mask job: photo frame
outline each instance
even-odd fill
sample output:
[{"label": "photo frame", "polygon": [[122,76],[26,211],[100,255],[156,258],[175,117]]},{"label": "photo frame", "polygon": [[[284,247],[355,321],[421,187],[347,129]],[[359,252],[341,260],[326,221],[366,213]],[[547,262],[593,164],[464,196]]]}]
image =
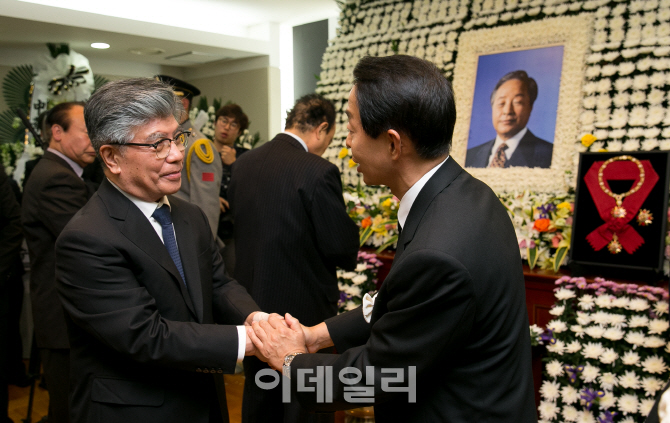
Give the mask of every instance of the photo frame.
[{"label": "photo frame", "polygon": [[[666,151],[636,152],[581,153],[579,162],[570,253],[570,266],[574,268],[589,269],[600,274],[605,270],[612,268],[619,274],[627,269],[636,274],[639,279],[644,272],[650,275],[662,273],[667,225],[668,197],[670,182],[670,152]],[[617,203],[606,190],[614,194],[633,191],[640,182],[639,189],[623,199],[622,207],[626,208],[628,227],[623,226],[614,233],[618,233],[617,242],[624,245],[619,253],[612,253],[609,248],[612,242],[611,238],[597,239],[599,230],[604,230],[607,222],[603,219],[603,215],[609,218],[609,211],[604,211]],[[623,156],[631,156],[644,167],[639,168],[633,160],[619,160],[619,166],[625,164],[629,169],[618,168],[629,171],[629,175],[607,173],[607,167],[616,166],[617,161],[607,162]],[[628,236],[627,242],[633,242],[638,236],[642,243],[632,252],[626,251],[638,244],[626,245],[621,234],[628,230],[632,231]],[[641,211],[649,211],[651,217],[647,222],[640,222]],[[608,236],[613,232],[602,232]],[[601,179],[604,185],[598,185]],[[609,171],[616,172],[617,168]]]},{"label": "photo frame", "polygon": [[[467,32],[461,35],[459,42],[459,52],[455,68],[453,85],[457,102],[457,118],[451,153],[452,157],[469,172],[486,183],[497,193],[529,190],[539,192],[564,192],[568,189],[565,172],[575,170],[577,151],[576,147],[579,137],[579,114],[581,109],[583,69],[588,50],[593,18],[591,14],[569,17],[562,17],[533,22]],[[547,79],[544,71],[527,75],[534,78],[543,77],[544,93],[555,91],[553,104],[536,120],[541,123],[553,119],[554,124],[550,150],[550,164],[546,160],[541,167],[530,167],[526,164],[516,164],[512,167],[494,168],[468,166],[473,160],[467,160],[468,146],[473,147],[471,125],[475,125],[476,129],[487,125],[493,129],[490,104],[487,112],[481,105],[483,96],[491,95],[491,80],[484,83],[483,72],[488,72],[493,77],[492,65],[480,66],[485,60],[501,58],[510,59],[528,56],[520,67],[529,66],[534,62],[533,54],[547,50],[561,50],[560,67],[553,80]],[[536,133],[536,128],[531,128],[533,115],[538,107],[534,105],[527,128]],[[501,67],[500,75],[493,78],[493,84],[511,68],[507,70]],[[552,134],[545,130],[543,137],[550,138]],[[553,106],[555,117],[548,116]],[[495,137],[495,131],[493,136],[487,135],[486,141]],[[543,90],[538,81],[539,93]],[[485,157],[490,157],[490,147]]]}]

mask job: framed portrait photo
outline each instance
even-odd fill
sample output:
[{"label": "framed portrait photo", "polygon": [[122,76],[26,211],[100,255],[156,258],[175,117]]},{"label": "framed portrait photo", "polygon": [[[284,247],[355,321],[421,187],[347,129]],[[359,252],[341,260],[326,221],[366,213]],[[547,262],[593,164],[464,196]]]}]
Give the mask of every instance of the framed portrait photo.
[{"label": "framed portrait photo", "polygon": [[562,17],[540,21],[468,32],[461,35],[453,83],[456,98],[457,118],[451,155],[472,174],[485,182],[497,192],[528,190],[543,192],[555,192],[566,190],[565,171],[575,169],[576,142],[579,136],[578,118],[581,107],[582,70],[589,43],[592,19],[589,15],[570,17]]}]

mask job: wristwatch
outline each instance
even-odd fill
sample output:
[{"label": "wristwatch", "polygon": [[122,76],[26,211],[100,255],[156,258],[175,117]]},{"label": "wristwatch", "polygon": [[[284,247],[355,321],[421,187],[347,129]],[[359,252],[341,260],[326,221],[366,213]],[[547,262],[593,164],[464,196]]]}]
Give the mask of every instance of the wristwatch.
[{"label": "wristwatch", "polygon": [[290,379],[290,365],[294,359],[297,355],[304,354],[301,352],[295,352],[297,353],[293,353],[287,354],[284,358],[284,362],[282,368],[282,372],[284,376]]}]

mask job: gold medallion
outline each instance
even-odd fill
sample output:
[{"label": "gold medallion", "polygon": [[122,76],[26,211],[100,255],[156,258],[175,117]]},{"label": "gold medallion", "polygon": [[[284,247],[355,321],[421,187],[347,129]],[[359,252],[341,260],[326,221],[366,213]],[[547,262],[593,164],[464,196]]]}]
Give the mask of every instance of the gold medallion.
[{"label": "gold medallion", "polygon": [[611,254],[617,254],[621,252],[622,250],[622,246],[620,242],[618,240],[618,236],[615,234],[613,234],[613,238],[612,239],[608,245],[608,249]]},{"label": "gold medallion", "polygon": [[651,225],[653,220],[653,216],[651,212],[649,210],[645,209],[640,209],[640,210],[637,217],[637,221],[639,226],[647,226]]}]

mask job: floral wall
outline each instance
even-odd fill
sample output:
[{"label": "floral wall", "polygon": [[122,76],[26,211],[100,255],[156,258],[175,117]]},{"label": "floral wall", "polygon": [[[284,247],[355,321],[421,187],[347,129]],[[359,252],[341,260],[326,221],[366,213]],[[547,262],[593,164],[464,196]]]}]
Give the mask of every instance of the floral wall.
[{"label": "floral wall", "polygon": [[[578,129],[574,136],[573,162],[576,167],[579,151],[631,151],[670,150],[670,114],[667,110],[670,79],[670,0],[611,1],[607,0],[572,1],[558,0],[425,0],[407,1],[385,0],[371,1],[359,0],[342,6],[339,33],[324,53],[318,92],[334,101],[338,115],[335,139],[324,156],[340,167],[344,184],[355,186],[363,185],[344,143],[346,136],[346,102],[352,83],[353,68],[359,59],[367,55],[377,56],[407,54],[433,61],[452,81],[459,53],[459,40],[464,33],[486,28],[495,28],[562,17],[588,15],[593,23],[589,31],[589,44],[584,61]],[[516,228],[522,255],[526,259],[532,249],[533,260],[543,267],[558,267],[563,261],[556,263],[556,252],[569,244],[575,181],[573,169],[566,169],[565,188],[549,192],[497,189],[502,201],[507,205]],[[385,188],[356,189],[359,195],[385,197]],[[380,245],[394,235],[392,230],[378,236],[376,244]]]}]

